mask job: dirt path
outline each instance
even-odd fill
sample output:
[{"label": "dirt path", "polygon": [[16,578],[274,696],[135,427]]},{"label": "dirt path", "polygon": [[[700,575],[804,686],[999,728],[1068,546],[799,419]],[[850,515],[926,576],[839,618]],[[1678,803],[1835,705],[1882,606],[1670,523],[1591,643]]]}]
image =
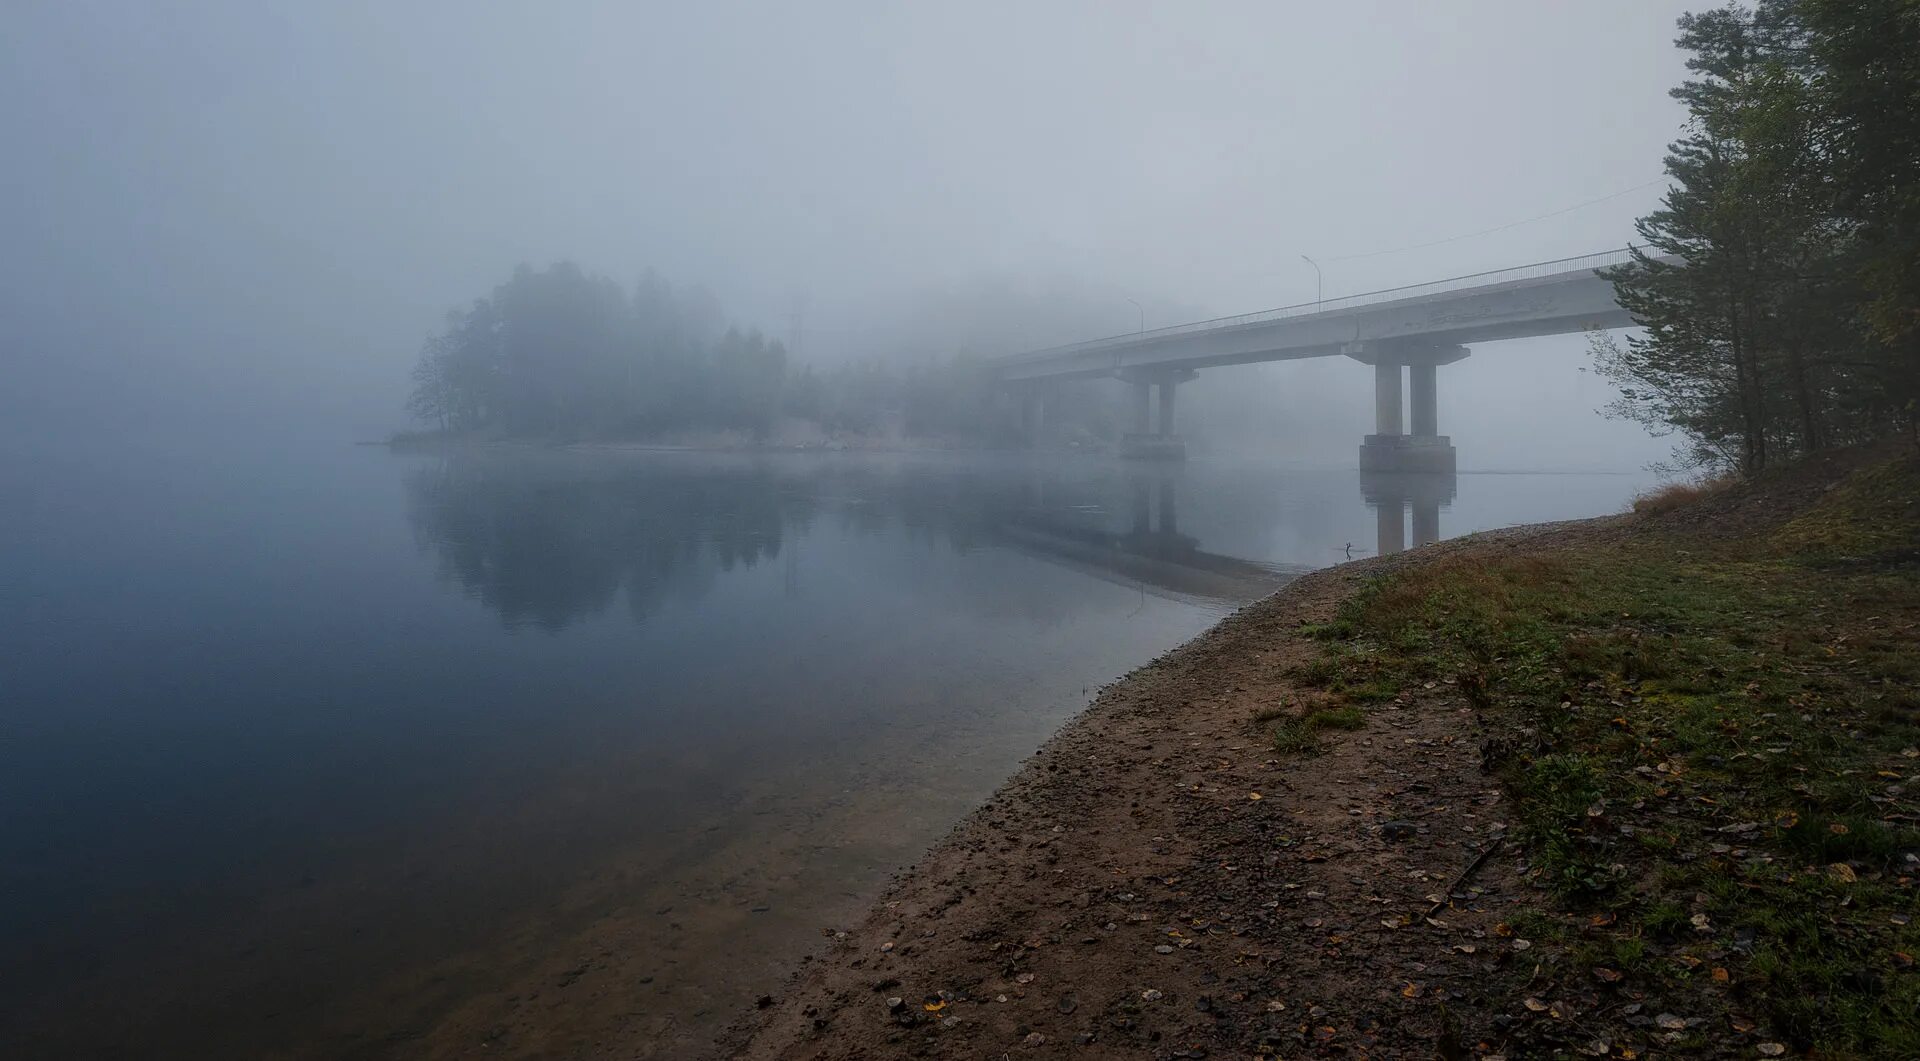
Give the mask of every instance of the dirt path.
[{"label": "dirt path", "polygon": [[[1453,1014],[1501,1014],[1521,1005],[1533,967],[1502,913],[1529,892],[1502,837],[1507,813],[1497,784],[1481,772],[1476,719],[1449,685],[1407,690],[1397,702],[1369,711],[1364,730],[1328,734],[1317,757],[1277,756],[1255,714],[1307,702],[1288,672],[1317,650],[1297,629],[1326,619],[1367,574],[1439,555],[1553,548],[1613,533],[1613,522],[1595,520],[1485,535],[1314,574],[1114,685],[885,895],[863,922],[837,933],[786,994],[739,1028],[723,1057],[760,1058],[980,1057],[1461,1056],[1500,1029],[1456,1025]],[[1449,899],[1449,888],[1489,847],[1499,847]]]}]

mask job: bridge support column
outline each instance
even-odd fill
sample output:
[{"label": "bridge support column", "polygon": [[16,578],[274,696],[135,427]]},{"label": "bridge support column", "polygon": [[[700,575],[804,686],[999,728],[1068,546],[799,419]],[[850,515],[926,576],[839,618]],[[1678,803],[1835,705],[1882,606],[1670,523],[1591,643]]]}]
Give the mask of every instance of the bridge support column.
[{"label": "bridge support column", "polygon": [[[1425,345],[1405,341],[1351,343],[1344,351],[1349,356],[1375,367],[1376,431],[1364,439],[1359,455],[1362,472],[1451,473],[1455,470],[1455,451],[1449,439],[1437,431],[1437,367],[1463,359],[1469,354],[1465,347]],[[1410,384],[1411,431],[1403,434],[1403,369]]]},{"label": "bridge support column", "polygon": [[1431,363],[1409,365],[1411,434],[1416,437],[1437,437],[1437,366]]},{"label": "bridge support column", "polygon": [[1402,432],[1402,365],[1398,363],[1382,363],[1375,363],[1376,434],[1382,436],[1400,436]]},{"label": "bridge support column", "polygon": [[[1123,457],[1177,460],[1185,459],[1184,443],[1174,431],[1176,391],[1178,385],[1196,377],[1192,370],[1160,368],[1156,369],[1127,369],[1115,374],[1132,386],[1132,428],[1121,440],[1120,453]],[[1158,389],[1158,423],[1152,423],[1153,387]]]},{"label": "bridge support column", "polygon": [[1037,445],[1044,426],[1045,398],[1036,390],[1030,390],[1023,396],[1022,407],[1023,429],[1029,445]]}]

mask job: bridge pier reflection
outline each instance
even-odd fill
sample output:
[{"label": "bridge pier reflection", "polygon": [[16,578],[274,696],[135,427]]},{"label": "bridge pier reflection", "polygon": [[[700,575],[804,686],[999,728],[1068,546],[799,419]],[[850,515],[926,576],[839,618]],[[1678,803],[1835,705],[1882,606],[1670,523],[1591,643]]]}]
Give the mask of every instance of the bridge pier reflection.
[{"label": "bridge pier reflection", "polygon": [[[1406,550],[1410,540],[1413,547],[1431,544],[1440,539],[1440,509],[1452,502],[1457,494],[1457,475],[1453,472],[1381,472],[1362,468],[1360,475],[1361,492],[1367,503],[1375,508],[1378,555],[1390,555]],[[1407,532],[1407,517],[1411,509],[1411,539]]]}]

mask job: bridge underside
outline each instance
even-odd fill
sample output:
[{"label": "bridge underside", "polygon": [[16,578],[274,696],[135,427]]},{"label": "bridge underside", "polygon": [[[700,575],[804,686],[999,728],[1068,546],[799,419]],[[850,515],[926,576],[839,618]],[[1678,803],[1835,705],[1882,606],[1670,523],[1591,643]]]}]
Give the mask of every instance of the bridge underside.
[{"label": "bridge underside", "polygon": [[1028,390],[1029,428],[1038,434],[1041,382],[1114,377],[1132,386],[1132,422],[1120,448],[1124,455],[1178,459],[1185,448],[1174,428],[1175,389],[1204,368],[1336,356],[1359,360],[1375,369],[1376,424],[1360,448],[1360,467],[1369,472],[1452,472],[1455,466],[1454,447],[1438,429],[1437,368],[1467,357],[1469,344],[1632,326],[1633,320],[1616,303],[1613,285],[1594,270],[1624,260],[1623,251],[1371,295],[1064,346],[1003,359],[995,368],[1003,384]]}]

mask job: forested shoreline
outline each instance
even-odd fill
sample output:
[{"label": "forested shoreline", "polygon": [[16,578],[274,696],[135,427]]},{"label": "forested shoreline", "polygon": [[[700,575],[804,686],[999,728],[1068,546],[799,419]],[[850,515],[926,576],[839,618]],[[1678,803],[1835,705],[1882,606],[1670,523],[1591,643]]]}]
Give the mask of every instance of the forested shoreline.
[{"label": "forested shoreline", "polygon": [[[698,433],[725,432],[747,442],[768,442],[783,424],[805,424],[816,437],[908,438],[974,445],[1006,444],[1022,437],[1018,409],[996,394],[982,356],[962,354],[899,363],[873,360],[820,367],[795,362],[781,341],[728,322],[714,298],[701,291],[679,292],[651,271],[631,292],[568,261],[540,269],[522,266],[488,295],[448,315],[442,330],[427,339],[413,373],[408,411],[429,430],[396,435],[393,441],[508,440],[559,442],[672,440]],[[1093,437],[1112,429],[1102,403],[1089,398],[1062,406],[1064,427]]]}]

